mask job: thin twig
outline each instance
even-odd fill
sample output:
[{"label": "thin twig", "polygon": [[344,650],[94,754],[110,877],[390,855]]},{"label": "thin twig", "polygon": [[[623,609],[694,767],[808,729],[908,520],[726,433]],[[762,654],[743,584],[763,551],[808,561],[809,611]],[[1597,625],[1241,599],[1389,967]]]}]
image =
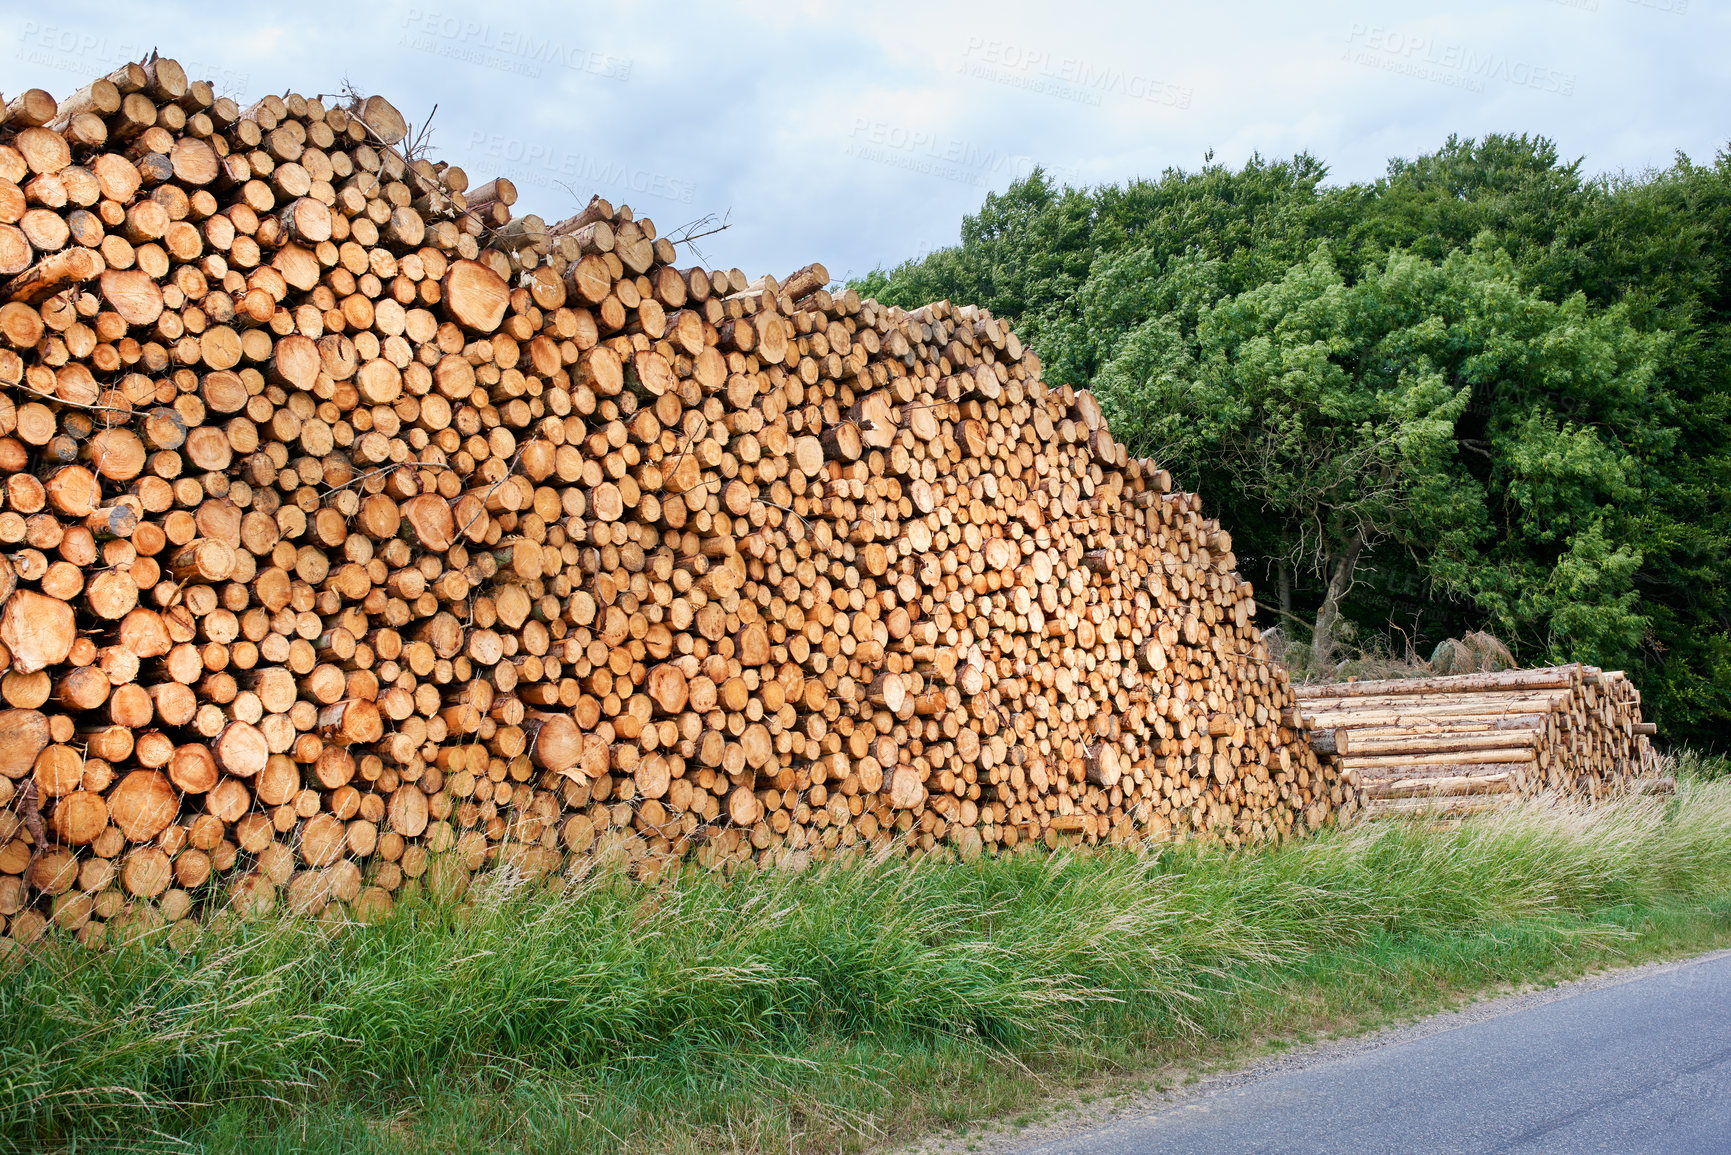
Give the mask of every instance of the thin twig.
[{"label": "thin twig", "polygon": [[475,521],[486,513],[485,501],[507,480],[512,476],[522,454],[530,442],[525,442],[518,450],[512,459],[505,474],[488,489],[486,494],[482,501],[482,506],[457,532],[456,536],[461,538]]},{"label": "thin twig", "polygon": [[93,412],[111,412],[133,414],[137,411],[131,406],[126,407],[93,405],[63,399],[56,395],[36,389],[23,382],[16,382],[12,386],[29,394],[49,400],[56,404]]},{"label": "thin twig", "polygon": [[702,425],[702,429],[688,433],[684,443],[681,447],[679,455],[675,460],[672,469],[664,471],[664,477],[671,477],[683,460],[692,441],[701,434],[707,432],[709,423],[707,418],[700,413],[695,413]]},{"label": "thin twig", "polygon": [[731,209],[727,209],[719,224],[708,228],[716,219],[713,213],[708,214],[682,226],[676,231],[677,235],[670,237],[670,242],[676,246],[687,245],[696,256],[706,264],[710,263],[708,258],[696,241],[719,233],[731,227],[730,222]]}]

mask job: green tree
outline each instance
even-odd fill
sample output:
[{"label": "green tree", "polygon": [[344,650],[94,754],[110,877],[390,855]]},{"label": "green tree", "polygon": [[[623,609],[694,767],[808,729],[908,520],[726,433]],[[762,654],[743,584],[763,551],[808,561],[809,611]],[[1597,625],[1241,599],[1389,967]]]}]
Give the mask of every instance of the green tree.
[{"label": "green tree", "polygon": [[[1221,490],[1250,497],[1263,517],[1255,545],[1283,576],[1294,566],[1307,566],[1321,574],[1324,592],[1313,621],[1312,652],[1317,664],[1333,664],[1342,601],[1354,582],[1358,560],[1384,540],[1416,549],[1421,534],[1462,518],[1449,500],[1447,478],[1455,422],[1467,405],[1471,388],[1449,383],[1425,353],[1390,357],[1387,345],[1408,336],[1369,285],[1347,286],[1325,244],[1279,279],[1199,310],[1189,332],[1168,313],[1140,328],[1095,379],[1105,406],[1123,428],[1138,425],[1137,448],[1177,465],[1184,476],[1209,474]],[[1283,611],[1291,613],[1289,577],[1282,580]]]},{"label": "green tree", "polygon": [[[1731,719],[1731,345],[1731,158],[1700,166],[1681,157],[1663,172],[1588,178],[1541,136],[1449,138],[1434,154],[1391,161],[1382,180],[1332,187],[1315,157],[1200,168],[1083,191],[1057,187],[1041,173],[1008,188],[963,222],[959,244],[870,277],[863,289],[907,306],[939,297],[983,303],[1012,320],[1043,358],[1049,380],[1097,390],[1123,440],[1157,451],[1233,530],[1244,568],[1314,629],[1322,609],[1326,649],[1343,618],[1362,630],[1415,629],[1421,641],[1486,626],[1504,635],[1525,661],[1572,658],[1630,666],[1667,734],[1721,745]],[[1385,436],[1404,420],[1393,400],[1431,374],[1463,405],[1443,470],[1433,454],[1388,459]],[[1338,520],[1301,514],[1303,494],[1329,491],[1339,500]],[[1349,483],[1330,479],[1353,459],[1364,467]],[[1356,554],[1346,524],[1369,527]],[[1333,580],[1351,553],[1344,594]]]},{"label": "green tree", "polygon": [[[1134,448],[1171,463],[1185,481],[1238,502],[1234,526],[1275,577],[1283,613],[1292,613],[1292,571],[1308,568],[1321,587],[1312,629],[1315,658],[1324,666],[1334,659],[1340,613],[1362,560],[1381,550],[1384,568],[1410,566],[1439,592],[1464,595],[1531,655],[1613,662],[1632,660],[1647,627],[1632,582],[1643,556],[1618,508],[1641,502],[1640,471],[1630,446],[1651,403],[1657,341],[1633,330],[1617,310],[1593,311],[1580,296],[1558,305],[1520,288],[1507,257],[1456,251],[1440,262],[1401,252],[1348,285],[1325,244],[1279,280],[1199,308],[1191,325],[1179,306],[1133,327],[1094,381],[1108,415]],[[1590,424],[1571,419],[1571,408],[1592,411]],[[1111,315],[1110,302],[1091,302],[1098,315]]]}]

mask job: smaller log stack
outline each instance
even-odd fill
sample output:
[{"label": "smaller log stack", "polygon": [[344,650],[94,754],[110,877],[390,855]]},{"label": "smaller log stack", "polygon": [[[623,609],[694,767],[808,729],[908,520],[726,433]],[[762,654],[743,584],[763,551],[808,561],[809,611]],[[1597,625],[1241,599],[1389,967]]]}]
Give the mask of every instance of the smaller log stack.
[{"label": "smaller log stack", "polygon": [[1486,806],[1497,794],[1530,796],[1547,791],[1601,799],[1634,778],[1653,775],[1658,760],[1649,740],[1657,728],[1641,719],[1640,694],[1623,673],[1578,664],[1548,668],[1418,679],[1373,681],[1296,687],[1300,727],[1309,729],[1311,746],[1362,789],[1366,817],[1436,809],[1461,813]]}]

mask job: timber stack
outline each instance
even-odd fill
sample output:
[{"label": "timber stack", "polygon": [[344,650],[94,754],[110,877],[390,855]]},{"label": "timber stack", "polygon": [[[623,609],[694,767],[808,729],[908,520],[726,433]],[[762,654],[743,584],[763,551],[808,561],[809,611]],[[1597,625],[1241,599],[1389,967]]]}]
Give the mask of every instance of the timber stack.
[{"label": "timber stack", "polygon": [[389,103],[271,96],[244,110],[157,57],[119,70],[60,101],[35,90],[6,103],[0,153],[0,919],[15,942],[56,924],[95,942],[117,927],[181,924],[222,905],[378,915],[406,889],[451,892],[489,864],[547,876],[607,858],[651,878],[674,862],[796,864],[899,840],[914,853],[971,854],[1027,846],[1189,834],[1247,843],[1313,829],[1357,799],[1286,723],[1293,691],[1259,640],[1228,536],[1152,462],[1128,459],[1089,394],[1043,384],[1038,359],[986,311],[940,302],[908,313],[831,289],[819,264],[778,279],[685,266],[652,222],[598,198],[562,223],[513,214],[513,185],[405,154],[406,124]]},{"label": "timber stack", "polygon": [[1641,719],[1640,694],[1623,673],[1579,665],[1441,677],[1297,686],[1298,718],[1314,747],[1363,790],[1365,816],[1436,811],[1465,812],[1492,804],[1499,795],[1533,796],[1544,792],[1598,800],[1656,771],[1658,760],[1650,740],[1656,726]]}]

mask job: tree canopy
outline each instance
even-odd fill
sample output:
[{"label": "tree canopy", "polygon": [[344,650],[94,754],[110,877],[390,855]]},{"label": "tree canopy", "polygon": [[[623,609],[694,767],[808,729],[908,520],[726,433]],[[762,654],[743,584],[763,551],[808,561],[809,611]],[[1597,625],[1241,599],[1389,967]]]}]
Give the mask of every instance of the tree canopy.
[{"label": "tree canopy", "polygon": [[1575,660],[1630,669],[1669,736],[1722,747],[1731,709],[1731,299],[1731,157],[1702,167],[1681,156],[1664,172],[1588,179],[1540,136],[1449,139],[1435,154],[1392,161],[1379,181],[1330,186],[1324,164],[1310,156],[1184,171],[1088,191],[1058,186],[1037,170],[963,220],[960,243],[855,282],[859,291],[908,307],[939,298],[980,303],[1011,319],[1044,360],[1048,380],[1094,389],[1121,440],[1168,466],[1231,530],[1269,618],[1309,640],[1325,663],[1345,635],[1404,634],[1423,645],[1479,627],[1501,635],[1524,663]]}]

